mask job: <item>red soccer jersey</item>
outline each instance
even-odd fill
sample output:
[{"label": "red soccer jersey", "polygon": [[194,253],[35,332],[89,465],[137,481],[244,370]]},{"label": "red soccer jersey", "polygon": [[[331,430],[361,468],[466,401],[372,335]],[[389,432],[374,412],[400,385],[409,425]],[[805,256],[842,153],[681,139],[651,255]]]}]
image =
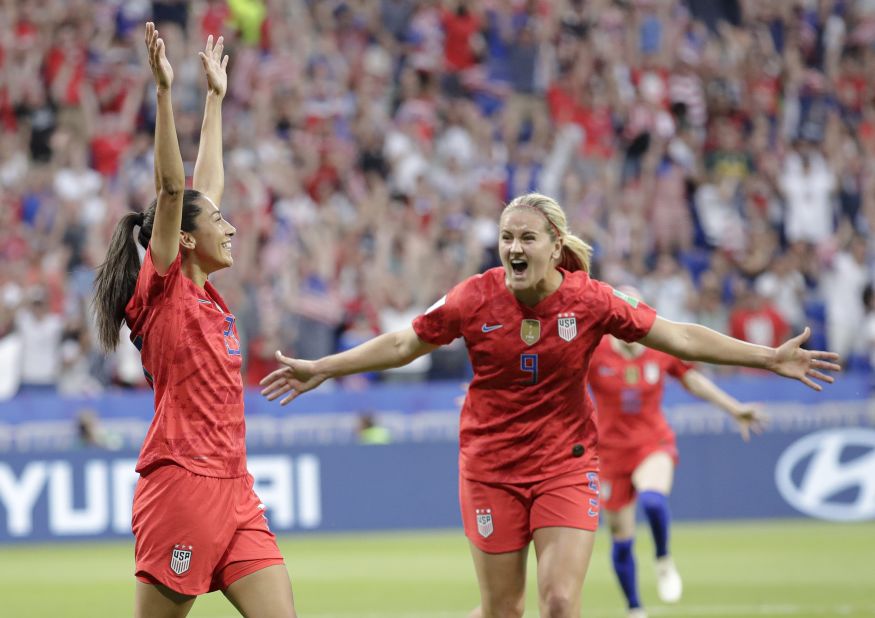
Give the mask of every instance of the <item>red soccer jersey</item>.
[{"label": "red soccer jersey", "polygon": [[140,453],[136,470],[141,473],[158,464],[172,462],[194,473],[210,477],[230,478],[246,474],[243,387],[241,372],[242,358],[233,316],[218,293],[208,281],[202,289],[181,273],[181,255],[177,257],[164,276],[157,274],[151,256],[151,250],[147,250],[134,293],[125,310],[126,320],[132,332],[131,339],[140,350],[145,374],[154,391],[155,414]]},{"label": "red soccer jersey", "polygon": [[532,308],[520,303],[505,286],[505,271],[499,267],[461,282],[412,325],[421,340],[435,344],[445,344],[463,336],[475,372],[460,415],[460,471],[465,478],[485,482],[526,483],[597,466],[596,446],[597,436],[592,407],[584,385],[591,354],[605,332],[627,340],[637,340],[647,334],[655,318],[655,312],[643,303],[628,298],[582,272],[563,272],[564,279],[558,290]]},{"label": "red soccer jersey", "polygon": [[[680,379],[693,366],[677,358],[659,351],[647,348],[637,357],[627,358],[614,349],[609,338],[605,338],[594,351],[589,370],[589,382],[597,409],[599,443],[604,453],[614,449],[634,449],[668,440],[673,440],[673,433],[664,416],[661,407],[666,373]],[[605,461],[611,459],[605,454]]]}]

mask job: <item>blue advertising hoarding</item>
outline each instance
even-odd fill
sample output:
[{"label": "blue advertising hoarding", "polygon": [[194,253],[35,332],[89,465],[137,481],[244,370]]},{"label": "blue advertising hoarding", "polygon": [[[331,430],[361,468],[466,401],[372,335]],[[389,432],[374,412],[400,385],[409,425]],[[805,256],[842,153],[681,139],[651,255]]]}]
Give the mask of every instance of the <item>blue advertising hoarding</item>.
[{"label": "blue advertising hoarding", "polygon": [[[840,521],[875,519],[875,429],[845,427],[806,433],[770,433],[746,445],[734,434],[678,436],[681,460],[671,501],[674,517],[679,520],[733,519],[811,516]],[[458,527],[457,447],[450,442],[370,446],[350,445],[322,446],[303,449],[269,448],[250,451],[249,468],[256,480],[256,490],[268,509],[269,521],[274,532],[345,531]],[[85,450],[64,454],[14,454],[0,462],[0,542],[32,541],[130,536],[130,507],[137,476],[133,470],[136,454]]]},{"label": "blue advertising hoarding", "polygon": [[[285,409],[249,394],[247,403],[249,466],[275,532],[287,532],[446,528],[459,526],[457,464],[458,402],[464,391],[459,384],[427,385],[307,394]],[[744,444],[725,416],[674,388],[667,393],[667,415],[677,433],[681,460],[671,501],[674,517],[679,520],[810,517],[841,521],[875,519],[875,405],[870,404],[866,377],[844,376],[824,393],[814,393],[791,381],[742,376],[720,384],[741,400],[760,401],[772,420],[766,433]],[[78,401],[46,396],[22,398],[0,404],[0,543],[54,540],[129,537],[137,446],[150,421],[151,401],[148,392]],[[123,437],[117,451],[78,448],[72,416],[83,405],[97,410],[106,426]],[[395,439],[390,445],[362,446],[354,441],[358,415],[372,412]]]}]

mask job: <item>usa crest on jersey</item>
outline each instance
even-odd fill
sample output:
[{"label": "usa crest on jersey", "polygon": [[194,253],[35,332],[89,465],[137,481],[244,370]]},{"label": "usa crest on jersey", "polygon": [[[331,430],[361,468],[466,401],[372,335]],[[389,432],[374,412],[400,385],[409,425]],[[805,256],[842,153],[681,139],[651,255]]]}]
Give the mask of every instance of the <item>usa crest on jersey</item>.
[{"label": "usa crest on jersey", "polygon": [[172,551],[170,565],[171,570],[177,575],[181,575],[189,570],[192,556],[192,545],[176,544]]},{"label": "usa crest on jersey", "polygon": [[491,514],[491,509],[476,509],[476,514],[477,528],[480,535],[485,538],[489,537],[494,531],[492,515]]},{"label": "usa crest on jersey", "polygon": [[577,334],[577,327],[575,313],[560,313],[558,316],[558,333],[561,338],[566,341],[569,342],[575,338]]}]

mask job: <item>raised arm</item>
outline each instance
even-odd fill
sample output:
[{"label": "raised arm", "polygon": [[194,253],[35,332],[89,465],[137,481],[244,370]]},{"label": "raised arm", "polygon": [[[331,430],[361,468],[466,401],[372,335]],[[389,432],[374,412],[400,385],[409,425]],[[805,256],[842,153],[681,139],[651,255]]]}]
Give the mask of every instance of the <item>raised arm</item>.
[{"label": "raised arm", "polygon": [[157,106],[155,134],[155,175],[157,203],[150,243],[152,259],[158,274],[165,274],[178,255],[185,177],[182,159],[174,122],[171,97],[171,87],[173,79],[173,71],[166,57],[164,42],[152,22],[147,22],[145,36],[150,65],[156,85]]},{"label": "raised arm", "polygon": [[280,402],[284,406],[300,394],[315,388],[327,379],[358,373],[383,370],[403,366],[439,347],[422,341],[410,326],[404,330],[383,334],[349,350],[314,361],[289,358],[277,351],[276,358],[284,366],[265,377],[260,383],[263,387],[262,394],[272,401],[285,394],[290,393]]},{"label": "raised arm", "polygon": [[222,35],[213,45],[213,36],[209,35],[204,51],[199,53],[208,85],[198,153],[193,174],[193,188],[206,195],[216,206],[220,204],[224,188],[223,153],[221,117],[222,104],[227,88],[227,77],[226,68],[229,56],[221,56],[224,48]]},{"label": "raised arm", "polygon": [[744,366],[769,370],[779,375],[799,380],[814,390],[821,391],[823,387],[811,378],[830,383],[835,379],[820,370],[837,371],[842,368],[836,363],[838,355],[831,352],[806,350],[800,347],[810,336],[810,329],[806,327],[803,333],[786,341],[778,349],[749,343],[727,336],[697,324],[673,322],[657,317],[648,334],[638,341],[642,344],[686,360],[728,365]]},{"label": "raised arm", "polygon": [[728,413],[739,426],[743,441],[749,441],[750,433],[761,433],[766,417],[754,407],[740,402],[723,390],[703,374],[695,369],[691,369],[682,375],[681,382],[684,388],[693,395],[715,405]]}]

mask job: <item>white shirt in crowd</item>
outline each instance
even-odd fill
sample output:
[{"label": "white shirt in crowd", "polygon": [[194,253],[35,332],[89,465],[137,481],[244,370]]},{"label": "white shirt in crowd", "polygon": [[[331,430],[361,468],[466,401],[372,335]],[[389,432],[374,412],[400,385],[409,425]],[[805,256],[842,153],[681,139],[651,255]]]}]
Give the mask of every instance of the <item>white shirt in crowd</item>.
[{"label": "white shirt in crowd", "polygon": [[16,314],[16,327],[21,339],[22,350],[21,361],[21,383],[27,385],[52,385],[56,382],[60,365],[60,343],[63,326],[61,316],[50,313],[44,313],[41,317],[24,308]]},{"label": "white shirt in crowd", "polygon": [[0,402],[13,398],[18,391],[20,381],[20,377],[22,346],[20,334],[13,332],[0,339]]},{"label": "white shirt in crowd", "polygon": [[781,189],[786,201],[785,224],[785,235],[790,242],[807,242],[819,244],[830,239],[833,232],[834,209],[832,195],[836,185],[835,175],[824,158],[818,152],[810,156],[808,170],[804,168],[801,156],[796,153],[790,153],[787,157],[779,180]]},{"label": "white shirt in crowd", "polygon": [[849,354],[862,351],[863,340],[859,333],[865,313],[862,297],[863,290],[870,280],[867,264],[858,262],[850,253],[842,252],[835,256],[832,267],[824,278],[822,289],[826,300],[827,342],[830,350],[836,352],[843,358],[847,358]]},{"label": "white shirt in crowd", "polygon": [[771,271],[766,271],[755,280],[755,289],[759,294],[771,300],[777,310],[788,324],[795,328],[805,323],[805,317],[803,300],[805,289],[805,279],[797,270],[781,275]]},{"label": "white shirt in crowd", "polygon": [[[392,332],[409,328],[415,318],[422,314],[422,309],[413,306],[403,310],[398,310],[391,307],[385,307],[379,311],[379,325],[382,333]],[[424,377],[431,367],[432,361],[430,355],[423,355],[408,364],[401,367],[386,370],[385,374],[399,376],[413,376],[420,375]]]}]

